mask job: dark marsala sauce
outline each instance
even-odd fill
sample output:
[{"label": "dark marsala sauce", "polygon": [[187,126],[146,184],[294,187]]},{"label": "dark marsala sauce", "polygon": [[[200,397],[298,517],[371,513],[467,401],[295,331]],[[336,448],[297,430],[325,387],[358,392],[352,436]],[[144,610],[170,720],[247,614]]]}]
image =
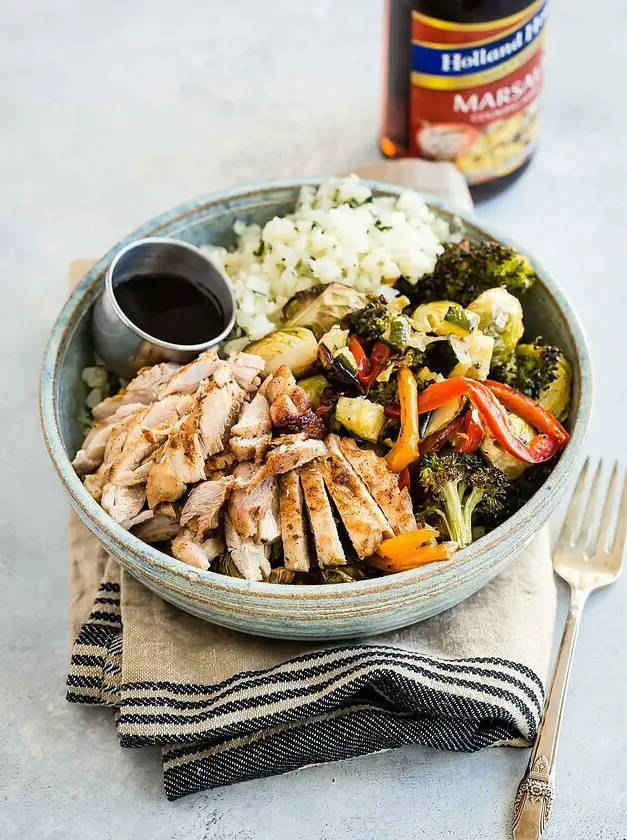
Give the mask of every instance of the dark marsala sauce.
[{"label": "dark marsala sauce", "polygon": [[121,309],[133,324],[152,337],[170,343],[182,345],[194,345],[209,341],[220,333],[225,325],[224,313],[217,301],[207,292],[180,276],[164,273],[154,273],[134,276],[114,288],[114,296]]}]

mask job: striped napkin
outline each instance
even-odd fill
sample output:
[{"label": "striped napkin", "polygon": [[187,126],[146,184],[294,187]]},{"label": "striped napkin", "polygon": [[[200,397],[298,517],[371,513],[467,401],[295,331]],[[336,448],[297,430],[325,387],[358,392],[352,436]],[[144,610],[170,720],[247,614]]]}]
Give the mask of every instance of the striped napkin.
[{"label": "striped napkin", "polygon": [[[253,637],[215,626],[178,610],[142,586],[111,559],[74,514],[70,523],[70,615],[73,644],[66,699],[73,703],[112,706],[122,747],[162,746],[165,793],[172,800],[192,792],[416,743],[438,748],[468,752],[491,746],[529,746],[535,737],[543,703],[543,683],[548,670],[555,615],[555,591],[547,532],[543,533],[482,591],[442,615],[404,630],[340,645],[314,645]],[[387,161],[363,176],[421,187],[465,206],[469,201],[465,183],[453,166],[414,161],[399,168]],[[74,283],[88,266],[84,262],[72,264]]]}]

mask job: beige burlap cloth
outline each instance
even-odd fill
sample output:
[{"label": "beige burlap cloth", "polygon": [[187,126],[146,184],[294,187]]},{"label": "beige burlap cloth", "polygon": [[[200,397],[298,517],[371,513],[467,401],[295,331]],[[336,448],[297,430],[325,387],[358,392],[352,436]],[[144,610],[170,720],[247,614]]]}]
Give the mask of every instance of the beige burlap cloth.
[{"label": "beige burlap cloth", "polygon": [[[251,637],[210,624],[185,613],[160,599],[119,568],[73,514],[70,523],[70,618],[73,643],[67,698],[72,702],[113,706],[122,746],[162,745],[165,793],[171,799],[199,790],[413,743],[465,752],[495,745],[526,746],[534,739],[540,716],[555,620],[555,590],[546,531],[479,593],[437,617],[401,631],[345,644],[324,646]],[[467,208],[472,205],[465,183],[453,167],[413,161],[369,166],[361,175],[420,188]],[[71,265],[71,279],[74,284],[92,263],[79,260]]]}]

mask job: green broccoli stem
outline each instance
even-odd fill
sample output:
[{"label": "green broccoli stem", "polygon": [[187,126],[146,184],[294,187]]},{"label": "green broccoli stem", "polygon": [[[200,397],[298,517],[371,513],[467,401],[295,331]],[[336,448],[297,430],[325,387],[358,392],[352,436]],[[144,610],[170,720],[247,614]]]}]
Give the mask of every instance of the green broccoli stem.
[{"label": "green broccoli stem", "polygon": [[473,487],[463,504],[462,509],[462,515],[464,526],[464,533],[469,535],[469,542],[472,542],[472,522],[475,509],[484,496],[484,492],[481,488]]},{"label": "green broccoli stem", "polygon": [[469,519],[468,522],[465,515],[465,507],[462,502],[466,487],[466,483],[460,480],[445,482],[440,493],[444,503],[445,513],[444,519],[450,538],[462,548],[472,543],[472,530]]}]

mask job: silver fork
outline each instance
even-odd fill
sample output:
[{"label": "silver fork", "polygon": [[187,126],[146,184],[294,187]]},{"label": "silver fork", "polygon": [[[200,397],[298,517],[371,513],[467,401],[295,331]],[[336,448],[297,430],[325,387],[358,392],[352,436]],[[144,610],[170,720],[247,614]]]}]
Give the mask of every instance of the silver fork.
[{"label": "silver fork", "polygon": [[553,558],[554,572],[570,585],[570,603],[552,679],[545,704],[543,716],[527,770],[519,785],[514,806],[513,833],[514,840],[538,840],[544,832],[554,798],[555,763],[565,698],[569,680],[574,650],[584,606],[591,592],[615,582],[620,574],[627,527],[627,477],[623,477],[619,497],[619,466],[614,463],[598,527],[596,513],[599,499],[602,495],[602,462],[598,464],[586,505],[583,505],[589,462],[587,458],[576,484]]}]

